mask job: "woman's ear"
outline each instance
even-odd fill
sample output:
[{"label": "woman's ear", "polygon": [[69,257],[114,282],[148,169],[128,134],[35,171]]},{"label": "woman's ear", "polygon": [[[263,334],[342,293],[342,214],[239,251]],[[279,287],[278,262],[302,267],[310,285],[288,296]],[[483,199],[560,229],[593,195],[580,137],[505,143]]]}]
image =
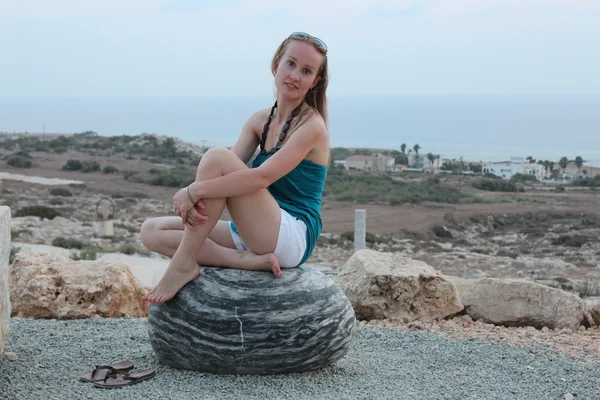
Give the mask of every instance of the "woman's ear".
[{"label": "woman's ear", "polygon": [[321,78],[322,77],[318,76],[313,83],[313,86],[312,84],[311,89],[314,89],[321,80]]}]

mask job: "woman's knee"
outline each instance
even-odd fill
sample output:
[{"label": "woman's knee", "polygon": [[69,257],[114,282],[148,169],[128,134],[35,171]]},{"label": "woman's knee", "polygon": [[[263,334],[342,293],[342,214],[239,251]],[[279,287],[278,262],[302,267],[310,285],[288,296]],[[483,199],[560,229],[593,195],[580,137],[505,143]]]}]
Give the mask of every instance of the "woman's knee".
[{"label": "woman's knee", "polygon": [[156,239],[157,234],[159,230],[159,226],[157,218],[152,218],[143,222],[140,231],[140,240],[146,247],[150,248],[154,243]]},{"label": "woman's knee", "polygon": [[230,150],[226,148],[219,148],[215,147],[208,150],[202,157],[199,165],[198,170],[210,171],[212,173],[217,172],[222,175],[228,173],[228,171],[235,163],[237,161],[241,162],[237,156]]},{"label": "woman's knee", "polygon": [[236,155],[232,151],[226,148],[219,147],[215,147],[210,149],[203,155],[201,159],[200,164],[206,163],[213,164],[222,162],[225,160],[230,159],[230,157]]}]

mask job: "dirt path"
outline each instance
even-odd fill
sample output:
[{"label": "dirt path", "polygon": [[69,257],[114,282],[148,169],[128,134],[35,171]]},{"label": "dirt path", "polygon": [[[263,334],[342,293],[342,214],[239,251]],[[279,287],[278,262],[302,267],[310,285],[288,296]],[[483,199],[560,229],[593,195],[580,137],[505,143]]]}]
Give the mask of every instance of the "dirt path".
[{"label": "dirt path", "polygon": [[329,202],[322,214],[324,227],[323,231],[337,234],[354,229],[354,209],[365,209],[367,216],[367,231],[378,234],[393,234],[403,230],[418,233],[424,232],[438,225],[444,225],[446,216],[450,215],[457,221],[477,215],[496,214],[511,214],[527,212],[539,212],[558,213],[571,212],[600,215],[600,208],[591,206],[575,206],[571,207],[565,206],[558,207],[545,205],[525,205],[517,203],[475,204],[466,204],[458,205],[437,203],[416,205],[408,204],[392,206],[378,205],[370,205],[336,202]]}]

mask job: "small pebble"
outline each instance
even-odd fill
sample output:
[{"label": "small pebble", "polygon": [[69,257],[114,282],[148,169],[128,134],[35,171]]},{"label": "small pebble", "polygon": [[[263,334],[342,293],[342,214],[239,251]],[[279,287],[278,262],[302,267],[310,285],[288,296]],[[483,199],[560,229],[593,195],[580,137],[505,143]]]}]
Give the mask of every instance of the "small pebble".
[{"label": "small pebble", "polygon": [[17,361],[18,359],[18,355],[16,353],[12,352],[5,352],[4,355],[9,361]]}]

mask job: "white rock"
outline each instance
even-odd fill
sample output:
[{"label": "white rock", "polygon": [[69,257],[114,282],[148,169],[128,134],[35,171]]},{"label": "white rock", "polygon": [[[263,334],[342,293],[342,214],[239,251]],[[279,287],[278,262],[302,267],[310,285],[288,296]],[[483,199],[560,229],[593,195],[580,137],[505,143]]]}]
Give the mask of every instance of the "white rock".
[{"label": "white rock", "polygon": [[142,297],[146,291],[132,273],[127,265],[114,261],[74,261],[55,255],[24,253],[19,252],[12,266],[11,271],[10,289],[13,315],[24,318],[46,318],[68,319],[87,318],[97,315],[103,317],[145,317],[148,313],[148,304]]},{"label": "white rock", "polygon": [[430,266],[423,262],[406,258],[394,253],[381,253],[367,249],[357,251],[344,266],[336,278],[352,303],[358,317],[366,319],[386,319],[407,322],[418,320],[426,322],[443,318],[461,311],[463,307],[458,298],[456,290],[451,281],[439,274]]}]

